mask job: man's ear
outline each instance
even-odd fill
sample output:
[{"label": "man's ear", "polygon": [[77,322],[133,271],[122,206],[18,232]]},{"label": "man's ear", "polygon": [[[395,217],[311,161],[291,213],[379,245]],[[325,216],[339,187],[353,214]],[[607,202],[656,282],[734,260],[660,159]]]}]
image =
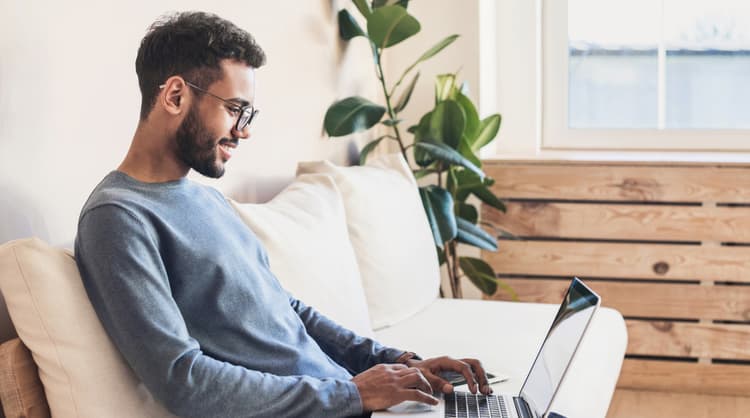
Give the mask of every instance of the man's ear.
[{"label": "man's ear", "polygon": [[179,115],[182,111],[184,109],[188,108],[188,92],[187,94],[188,87],[184,80],[178,76],[171,76],[161,87],[161,92],[158,100],[167,112],[174,115]]}]

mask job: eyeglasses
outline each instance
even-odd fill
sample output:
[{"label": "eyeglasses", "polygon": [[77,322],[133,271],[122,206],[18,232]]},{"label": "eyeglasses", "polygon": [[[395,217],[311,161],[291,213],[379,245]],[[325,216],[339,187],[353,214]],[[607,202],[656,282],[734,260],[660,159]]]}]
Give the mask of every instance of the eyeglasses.
[{"label": "eyeglasses", "polygon": [[[186,80],[185,81],[187,85],[199,91],[223,102],[234,112],[238,112],[238,117],[235,126],[236,131],[241,131],[250,124],[260,111],[252,105],[248,104],[249,105],[240,106],[236,103],[213,94],[206,90]],[[165,87],[165,85],[159,85],[160,89]]]}]

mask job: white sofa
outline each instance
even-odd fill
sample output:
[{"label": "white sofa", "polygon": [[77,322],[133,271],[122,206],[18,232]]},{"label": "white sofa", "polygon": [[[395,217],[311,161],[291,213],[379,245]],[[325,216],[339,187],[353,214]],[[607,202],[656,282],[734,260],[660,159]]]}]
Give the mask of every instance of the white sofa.
[{"label": "white sofa", "polygon": [[[396,155],[377,158],[368,167],[337,167],[325,162],[300,164],[297,180],[266,204],[245,204],[230,202],[267,248],[272,269],[287,290],[310,305],[361,334],[371,336],[385,344],[417,352],[424,357],[443,355],[480,358],[489,371],[510,377],[507,381],[494,385],[496,391],[518,391],[557,308],[552,305],[438,298],[440,274],[430,231],[423,214],[415,183],[402,159]],[[170,416],[144,389],[107,337],[86,297],[72,255],[33,238],[0,245],[0,286],[18,335],[33,355],[53,417],[161,417]],[[621,367],[627,339],[624,321],[618,312],[605,308],[599,310],[552,408],[571,418],[605,417]],[[23,404],[0,391],[6,413],[23,416]]]}]

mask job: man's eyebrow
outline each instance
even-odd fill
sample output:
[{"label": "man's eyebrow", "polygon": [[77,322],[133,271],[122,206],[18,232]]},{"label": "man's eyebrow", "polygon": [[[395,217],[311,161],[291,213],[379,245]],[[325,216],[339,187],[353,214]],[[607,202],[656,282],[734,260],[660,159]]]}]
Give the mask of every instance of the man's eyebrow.
[{"label": "man's eyebrow", "polygon": [[237,97],[228,99],[226,100],[237,103],[240,107],[245,107],[250,105],[252,103],[242,98]]}]

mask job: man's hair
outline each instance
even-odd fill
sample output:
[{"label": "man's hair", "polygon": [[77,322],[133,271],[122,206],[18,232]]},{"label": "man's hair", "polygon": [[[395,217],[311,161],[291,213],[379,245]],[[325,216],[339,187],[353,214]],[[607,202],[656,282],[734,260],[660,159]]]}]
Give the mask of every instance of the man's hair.
[{"label": "man's hair", "polygon": [[213,14],[201,12],[182,12],[163,16],[150,26],[140,45],[135,63],[142,99],[140,117],[144,121],[153,107],[159,92],[159,86],[172,76],[179,75],[204,88],[208,88],[212,83],[221,79],[223,75],[220,64],[223,59],[230,59],[240,61],[253,68],[258,68],[265,63],[265,54],[250,34],[232,23]]}]

